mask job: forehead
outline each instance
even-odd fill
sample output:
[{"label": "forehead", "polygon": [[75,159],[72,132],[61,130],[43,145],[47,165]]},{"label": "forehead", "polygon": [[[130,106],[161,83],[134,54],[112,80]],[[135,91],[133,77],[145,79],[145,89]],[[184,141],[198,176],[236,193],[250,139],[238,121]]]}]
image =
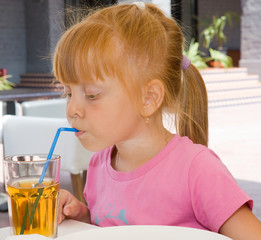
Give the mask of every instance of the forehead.
[{"label": "forehead", "polygon": [[106,90],[114,88],[120,89],[125,89],[123,85],[117,78],[113,78],[108,76],[105,76],[103,80],[97,79],[94,81],[90,81],[82,80],[80,79],[78,83],[64,83],[64,87],[69,89],[70,88],[75,88],[82,89],[86,91],[92,90],[93,91],[98,90],[96,91]]},{"label": "forehead", "polygon": [[105,76],[112,76],[117,74],[121,69],[119,63],[123,61],[122,56],[123,58],[121,43],[104,24],[96,24],[92,22],[85,21],[85,22],[76,25],[67,31],[62,37],[58,43],[55,54],[54,61],[54,65],[55,73],[60,81],[64,83],[77,83],[83,81],[96,81],[97,79],[104,80]]}]

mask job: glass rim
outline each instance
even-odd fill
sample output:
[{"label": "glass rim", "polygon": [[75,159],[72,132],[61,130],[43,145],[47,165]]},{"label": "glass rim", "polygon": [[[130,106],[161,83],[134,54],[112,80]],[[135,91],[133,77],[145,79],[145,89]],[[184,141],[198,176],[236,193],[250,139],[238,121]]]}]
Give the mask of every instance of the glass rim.
[{"label": "glass rim", "polygon": [[[34,163],[41,163],[49,161],[56,161],[62,158],[61,157],[61,156],[57,154],[53,154],[50,160],[47,160],[47,158],[48,154],[14,154],[12,155],[4,156],[3,161],[11,163],[19,163],[23,164]],[[43,159],[39,159],[30,161],[19,161],[18,157],[38,157]],[[16,157],[18,158],[16,159],[12,159]]]}]

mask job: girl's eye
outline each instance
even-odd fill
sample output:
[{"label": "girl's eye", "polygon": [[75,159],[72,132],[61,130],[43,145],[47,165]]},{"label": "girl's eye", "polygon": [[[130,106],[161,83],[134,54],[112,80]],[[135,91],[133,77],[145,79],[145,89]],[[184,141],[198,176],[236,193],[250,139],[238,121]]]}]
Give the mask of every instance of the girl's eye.
[{"label": "girl's eye", "polygon": [[61,96],[64,98],[71,98],[72,94],[70,93],[66,93],[66,92]]},{"label": "girl's eye", "polygon": [[86,97],[90,100],[95,100],[99,94],[85,94]]},{"label": "girl's eye", "polygon": [[64,88],[64,92],[62,96],[64,98],[71,98],[71,96],[72,96],[70,87],[65,85]]}]

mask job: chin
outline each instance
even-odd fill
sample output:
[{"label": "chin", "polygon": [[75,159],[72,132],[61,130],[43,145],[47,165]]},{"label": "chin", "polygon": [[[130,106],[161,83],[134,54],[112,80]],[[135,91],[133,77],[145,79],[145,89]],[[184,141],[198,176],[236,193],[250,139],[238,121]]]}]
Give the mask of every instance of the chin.
[{"label": "chin", "polygon": [[98,152],[103,150],[111,146],[109,145],[98,145],[98,144],[96,145],[92,143],[85,143],[81,141],[82,146],[87,150],[90,151],[94,152]]},{"label": "chin", "polygon": [[96,152],[100,151],[100,148],[93,144],[87,143],[82,140],[82,142],[80,139],[81,144],[85,149],[89,151]]}]

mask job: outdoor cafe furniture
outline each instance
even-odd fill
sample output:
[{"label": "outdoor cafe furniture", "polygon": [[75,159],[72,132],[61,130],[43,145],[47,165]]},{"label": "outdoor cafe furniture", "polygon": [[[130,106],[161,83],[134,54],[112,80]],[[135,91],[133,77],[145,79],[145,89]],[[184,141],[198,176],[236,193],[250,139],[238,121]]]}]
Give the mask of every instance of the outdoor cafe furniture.
[{"label": "outdoor cafe furniture", "polygon": [[66,99],[64,98],[61,98],[57,99],[51,99],[39,100],[25,101],[21,103],[21,112],[23,116],[28,116],[56,118],[66,118]]},{"label": "outdoor cafe furniture", "polygon": [[10,90],[0,91],[0,101],[5,102],[6,104],[6,113],[9,114],[16,114],[16,108],[15,103],[25,101],[39,99],[59,98],[62,96],[63,92],[59,91],[51,91],[47,89],[41,88],[14,88]]}]

